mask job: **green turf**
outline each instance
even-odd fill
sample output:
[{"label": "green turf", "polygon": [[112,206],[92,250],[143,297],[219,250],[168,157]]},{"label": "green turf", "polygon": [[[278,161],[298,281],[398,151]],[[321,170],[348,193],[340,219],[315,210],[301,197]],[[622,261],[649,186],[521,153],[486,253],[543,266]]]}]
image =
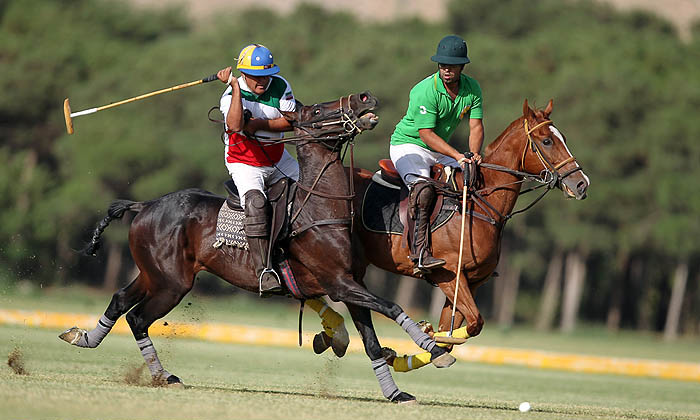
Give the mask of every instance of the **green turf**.
[{"label": "green turf", "polygon": [[[326,354],[317,356],[307,349],[290,349],[232,345],[181,339],[156,338],[155,343],[165,367],[189,385],[183,390],[154,387],[149,384],[142,359],[132,337],[112,334],[96,349],[87,350],[68,345],[57,338],[59,332],[15,326],[0,326],[0,354],[5,356],[18,348],[28,375],[16,375],[7,365],[0,368],[0,419],[147,418],[151,419],[230,418],[341,419],[376,418],[384,420],[438,417],[481,419],[624,419],[629,418],[680,419],[700,418],[700,384],[687,382],[606,375],[580,374],[458,362],[450,368],[438,370],[431,366],[412,373],[393,375],[402,389],[417,396],[421,404],[416,407],[401,407],[384,402],[366,356],[349,353],[342,361]],[[529,414],[518,413],[517,407],[521,401],[529,401],[534,408]]]}]

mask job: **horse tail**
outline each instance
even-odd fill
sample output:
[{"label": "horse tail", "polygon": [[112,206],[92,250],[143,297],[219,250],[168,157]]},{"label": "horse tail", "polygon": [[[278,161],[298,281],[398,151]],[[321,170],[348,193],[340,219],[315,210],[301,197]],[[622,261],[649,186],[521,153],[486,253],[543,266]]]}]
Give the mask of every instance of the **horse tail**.
[{"label": "horse tail", "polygon": [[90,243],[80,252],[87,256],[95,256],[101,245],[101,236],[103,232],[108,226],[112,220],[122,218],[125,212],[130,211],[135,212],[139,212],[145,207],[143,202],[136,202],[128,200],[119,200],[112,202],[107,211],[107,214],[94,230]]}]

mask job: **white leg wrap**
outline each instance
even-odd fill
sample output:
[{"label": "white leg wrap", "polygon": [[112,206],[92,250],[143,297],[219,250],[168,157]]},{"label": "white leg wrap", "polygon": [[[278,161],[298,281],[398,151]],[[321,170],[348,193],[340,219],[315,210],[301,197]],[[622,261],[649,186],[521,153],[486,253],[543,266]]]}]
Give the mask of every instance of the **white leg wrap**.
[{"label": "white leg wrap", "polygon": [[143,357],[154,379],[167,379],[171,374],[163,368],[159,359],[156,351],[150,338],[148,337],[136,341]]},{"label": "white leg wrap", "polygon": [[399,390],[392,377],[387,364],[385,360],[382,358],[371,361],[372,367],[380,385],[383,394],[387,399],[391,400],[402,392]]},{"label": "white leg wrap", "polygon": [[94,348],[98,346],[104,338],[111,330],[116,321],[111,320],[104,315],[102,315],[94,329],[81,335],[75,343],[70,343],[77,346],[87,348]]},{"label": "white leg wrap", "polygon": [[401,313],[395,320],[409,335],[418,346],[427,351],[431,351],[435,347],[436,343],[429,335],[422,331],[418,325],[402,311]]}]

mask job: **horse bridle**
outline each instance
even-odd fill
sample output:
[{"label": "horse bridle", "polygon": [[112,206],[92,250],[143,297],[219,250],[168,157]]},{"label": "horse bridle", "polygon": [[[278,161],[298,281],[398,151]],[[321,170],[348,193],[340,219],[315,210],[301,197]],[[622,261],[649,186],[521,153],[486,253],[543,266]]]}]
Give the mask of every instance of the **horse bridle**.
[{"label": "horse bridle", "polygon": [[[526,117],[523,124],[527,140],[521,156],[519,171],[499,165],[487,163],[478,164],[486,168],[514,175],[523,179],[515,182],[470,192],[475,198],[474,202],[481,208],[484,213],[488,213],[486,206],[501,218],[500,226],[504,225],[514,215],[525,212],[536,204],[551,190],[559,186],[565,178],[578,171],[582,171],[581,166],[577,164],[576,168],[570,170],[562,174],[558,170],[570,162],[577,162],[573,154],[559,163],[554,164],[545,156],[540,147],[532,138],[532,133],[537,129],[543,126],[554,125],[551,120],[541,121],[531,128]],[[481,193],[488,190],[493,190],[524,182],[528,180],[534,181],[541,184],[519,192],[519,195],[545,187],[546,188],[537,198],[524,208],[513,212],[507,215],[503,215],[484,198]],[[536,176],[524,171],[524,163],[528,149],[536,154],[543,166],[543,170]],[[499,224],[492,216],[471,211],[468,212],[476,217],[495,225]]]},{"label": "horse bridle", "polygon": [[548,183],[553,183],[553,187],[559,185],[563,179],[576,172],[582,170],[580,164],[575,168],[568,171],[561,175],[558,170],[567,164],[576,161],[575,157],[572,155],[557,164],[552,164],[542,152],[541,148],[532,138],[531,134],[537,129],[543,126],[553,125],[552,120],[547,120],[540,122],[530,129],[527,117],[524,120],[524,127],[528,141],[523,151],[520,168],[524,173],[524,163],[526,154],[528,149],[532,150],[536,155],[542,164],[544,168],[540,175],[541,179],[548,180]]},{"label": "horse bridle", "polygon": [[[313,221],[293,230],[289,235],[293,237],[314,226],[336,224],[349,224],[352,232],[354,216],[354,204],[353,200],[355,197],[353,176],[354,172],[354,137],[364,131],[356,124],[360,117],[354,115],[350,102],[353,95],[347,95],[347,111],[343,105],[344,96],[339,98],[341,108],[326,115],[321,119],[300,124],[294,124],[295,128],[299,128],[307,134],[290,138],[284,140],[301,140],[308,139],[307,142],[319,142],[332,152],[310,187],[297,183],[298,187],[308,193],[290,219],[290,224],[294,222],[308,201],[312,194],[329,199],[350,201],[350,219],[327,219]],[[335,195],[314,190],[325,171],[337,160],[343,160],[348,148],[350,149],[350,166],[349,177],[350,195]],[[328,136],[322,137],[315,135],[305,128],[321,129],[328,126],[338,125],[342,125],[343,132],[334,136]],[[332,145],[327,144],[326,140],[341,140]],[[342,153],[338,150],[344,143],[346,148]],[[338,115],[337,119],[328,121],[329,117]],[[339,152],[337,156],[334,152]]]}]

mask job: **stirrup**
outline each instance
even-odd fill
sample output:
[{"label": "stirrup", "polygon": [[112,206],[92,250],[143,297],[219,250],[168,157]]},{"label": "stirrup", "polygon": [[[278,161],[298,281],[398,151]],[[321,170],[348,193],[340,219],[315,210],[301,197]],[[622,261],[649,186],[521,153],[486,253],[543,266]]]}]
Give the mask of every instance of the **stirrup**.
[{"label": "stirrup", "polygon": [[263,276],[267,273],[272,273],[274,276],[278,284],[278,287],[269,290],[264,293],[273,293],[279,291],[283,290],[282,289],[281,281],[279,276],[273,269],[269,268],[264,268],[260,274],[259,277],[259,297],[263,296],[262,284],[262,280]]},{"label": "stirrup", "polygon": [[[418,259],[414,262],[413,275],[418,276],[427,274],[431,274],[433,268],[438,268],[443,266],[447,263],[443,260],[433,257],[432,258],[438,262],[429,267],[425,266],[423,263],[423,256],[425,253],[425,251],[420,251]],[[442,261],[441,263],[438,261]]]}]

